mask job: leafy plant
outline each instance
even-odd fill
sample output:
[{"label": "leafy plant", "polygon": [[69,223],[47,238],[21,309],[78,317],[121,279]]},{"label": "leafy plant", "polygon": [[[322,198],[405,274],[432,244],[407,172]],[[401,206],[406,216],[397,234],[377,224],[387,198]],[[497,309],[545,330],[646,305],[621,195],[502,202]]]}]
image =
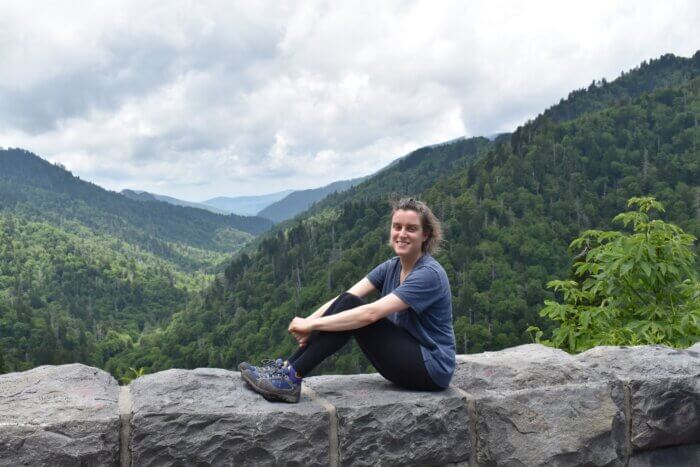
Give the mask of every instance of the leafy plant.
[{"label": "leafy plant", "polygon": [[[662,344],[677,347],[687,347],[700,339],[698,320],[700,316],[700,286],[695,269],[695,255],[692,249],[695,237],[684,232],[680,227],[651,217],[651,211],[664,212],[664,206],[652,197],[633,197],[628,202],[629,207],[636,206],[636,210],[619,214],[612,220],[632,227],[632,234],[613,231],[587,230],[570,244],[570,249],[584,250],[576,259],[574,266],[574,280],[555,280],[548,283],[548,287],[563,295],[563,302],[547,300],[539,315],[560,322],[560,327],[554,330],[551,339],[544,342],[571,352],[580,352],[597,345],[619,345]],[[537,327],[530,327],[527,331],[536,333],[535,339],[540,340],[542,335]]]},{"label": "leafy plant", "polygon": [[127,385],[134,381],[136,379],[146,374],[146,369],[142,367],[136,369],[132,367],[129,367],[129,373],[119,379],[122,384]]}]

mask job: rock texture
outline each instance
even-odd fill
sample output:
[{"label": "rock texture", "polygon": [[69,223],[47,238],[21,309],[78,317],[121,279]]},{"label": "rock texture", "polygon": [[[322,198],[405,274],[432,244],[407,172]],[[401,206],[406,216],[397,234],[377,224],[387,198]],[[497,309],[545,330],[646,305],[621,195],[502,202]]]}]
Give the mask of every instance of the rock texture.
[{"label": "rock texture", "polygon": [[217,369],[170,370],[139,378],[123,389],[105,372],[81,365],[47,366],[24,372],[0,376],[0,466],[31,465],[135,466],[326,465],[562,466],[700,466],[700,345],[683,351],[660,346],[600,347],[576,356],[538,345],[525,345],[497,352],[459,356],[452,388],[434,393],[406,391],[376,375],[308,377],[300,404],[269,403],[247,387],[238,373]]},{"label": "rock texture", "polygon": [[0,376],[0,466],[30,465],[35,466],[107,466],[118,465],[119,449],[118,383],[104,371],[79,364],[59,366],[43,366],[21,373],[12,373]]},{"label": "rock texture", "polygon": [[630,447],[632,454],[651,449],[681,444],[700,443],[700,354],[692,350],[680,350],[659,346],[637,346],[635,347],[597,347],[575,357],[582,364],[607,379],[621,381],[625,386],[629,403]]},{"label": "rock texture", "polygon": [[665,466],[672,467],[696,467],[700,465],[700,444],[692,444],[694,445],[677,446],[651,451],[647,451],[636,455],[631,458],[628,465],[630,467],[661,467]]},{"label": "rock texture", "polygon": [[327,466],[329,462],[329,415],[323,408],[304,397],[299,404],[270,403],[248,389],[238,373],[217,369],[177,370],[173,369],[139,378],[130,385],[133,408],[131,449],[133,466],[203,465],[274,465]]},{"label": "rock texture", "polygon": [[483,465],[606,465],[615,463],[624,442],[623,405],[622,388],[616,383],[609,382],[599,374],[587,368],[565,352],[539,345],[531,344],[495,352],[459,356],[453,384],[468,394],[468,399],[473,400],[475,408],[477,440],[475,451],[476,462]]},{"label": "rock texture", "polygon": [[447,463],[468,461],[470,449],[469,417],[467,407],[461,395],[453,389],[432,393],[409,391],[393,385],[377,374],[369,375],[312,377],[305,380],[316,394],[331,403],[337,411],[340,464],[344,466],[421,465],[443,465]]},{"label": "rock texture", "polygon": [[484,465],[613,465],[618,457],[616,450],[612,421],[621,409],[612,400],[609,386],[604,383],[589,383],[582,385],[559,386],[529,390],[524,390],[493,398],[479,399],[476,403],[478,422],[476,429],[478,434],[477,463]]},{"label": "rock texture", "polygon": [[605,380],[598,373],[589,369],[564,351],[537,344],[527,344],[495,352],[486,352],[479,354],[457,355],[457,365],[452,384],[474,396],[480,396],[506,394],[518,390],[539,388],[567,384],[577,384]]}]

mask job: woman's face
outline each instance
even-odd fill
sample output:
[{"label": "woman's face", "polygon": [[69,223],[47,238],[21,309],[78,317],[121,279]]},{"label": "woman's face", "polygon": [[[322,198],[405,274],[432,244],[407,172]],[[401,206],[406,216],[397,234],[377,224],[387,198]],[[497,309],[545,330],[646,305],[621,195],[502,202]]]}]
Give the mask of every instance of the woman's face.
[{"label": "woman's face", "polygon": [[405,257],[420,256],[423,242],[427,239],[427,235],[422,228],[420,216],[417,212],[410,210],[397,210],[392,217],[390,237],[392,247],[397,255],[401,257]]}]

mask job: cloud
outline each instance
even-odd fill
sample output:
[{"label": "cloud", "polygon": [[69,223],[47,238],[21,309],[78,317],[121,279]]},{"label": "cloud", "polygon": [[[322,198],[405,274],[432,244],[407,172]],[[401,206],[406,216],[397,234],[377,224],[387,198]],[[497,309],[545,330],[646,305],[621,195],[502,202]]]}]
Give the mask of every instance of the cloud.
[{"label": "cloud", "polygon": [[88,4],[63,1],[37,5],[17,2],[0,4],[0,57],[6,70],[0,77],[0,145],[25,147],[50,160],[62,163],[82,177],[112,189],[132,187],[195,200],[220,195],[239,195],[318,186],[339,179],[369,174],[415,148],[461,136],[487,135],[510,130],[568,94],[598,78],[614,79],[621,72],[668,51],[689,57],[698,48],[700,11],[696,1],[646,2],[477,2],[443,1],[338,2],[110,1]]}]

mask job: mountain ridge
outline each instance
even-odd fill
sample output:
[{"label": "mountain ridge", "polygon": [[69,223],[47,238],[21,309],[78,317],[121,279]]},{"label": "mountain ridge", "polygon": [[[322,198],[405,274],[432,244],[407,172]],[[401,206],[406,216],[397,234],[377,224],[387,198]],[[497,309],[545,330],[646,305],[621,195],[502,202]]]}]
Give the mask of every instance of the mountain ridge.
[{"label": "mountain ridge", "polygon": [[153,201],[165,202],[174,205],[202,209],[218,214],[226,215],[230,213],[205,204],[187,201],[172,197],[139,190],[123,189],[119,193],[131,199],[139,201],[148,201],[155,202]]},{"label": "mountain ridge", "polygon": [[290,193],[283,198],[271,204],[260,211],[258,215],[262,217],[267,218],[277,223],[290,219],[309,208],[313,204],[323,199],[330,194],[346,191],[347,190],[369,178],[369,176],[337,181],[318,188],[302,190],[297,190]]},{"label": "mountain ridge", "polygon": [[26,218],[59,225],[70,220],[76,221],[94,230],[119,237],[128,242],[134,242],[151,251],[168,254],[174,244],[180,244],[224,252],[232,252],[255,235],[260,234],[272,225],[270,221],[260,218],[216,214],[200,209],[177,206],[162,202],[148,203],[133,200],[119,194],[82,180],[60,166],[52,164],[29,151],[18,149],[0,149],[0,210],[20,215]]}]

